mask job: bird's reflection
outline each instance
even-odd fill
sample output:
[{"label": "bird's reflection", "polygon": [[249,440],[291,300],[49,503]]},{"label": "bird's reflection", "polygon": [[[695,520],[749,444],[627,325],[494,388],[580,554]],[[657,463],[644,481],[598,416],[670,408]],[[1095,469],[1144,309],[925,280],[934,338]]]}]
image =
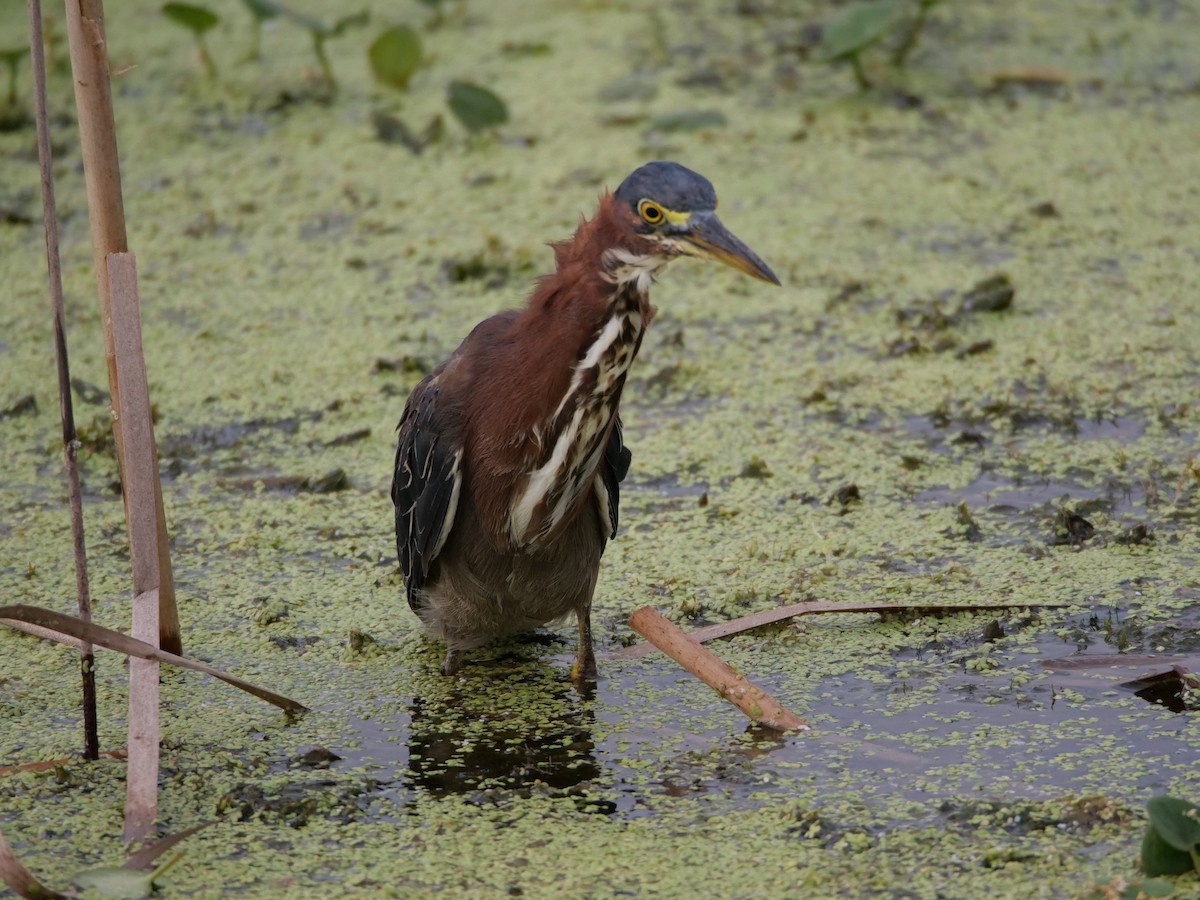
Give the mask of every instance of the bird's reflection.
[{"label": "bird's reflection", "polygon": [[588,790],[602,772],[594,754],[592,698],[564,681],[560,671],[524,665],[514,668],[500,667],[489,673],[472,673],[465,681],[436,675],[422,680],[420,693],[410,702],[409,777],[411,786],[435,797],[460,795],[483,802],[513,794],[525,796],[537,793],[578,797],[584,807],[606,813],[611,805]]}]

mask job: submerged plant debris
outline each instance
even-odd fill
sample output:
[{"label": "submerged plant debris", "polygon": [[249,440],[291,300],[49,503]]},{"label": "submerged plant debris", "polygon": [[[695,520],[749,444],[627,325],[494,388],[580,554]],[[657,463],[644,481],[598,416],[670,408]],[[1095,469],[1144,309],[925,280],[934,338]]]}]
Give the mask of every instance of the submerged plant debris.
[{"label": "submerged plant debris", "polygon": [[[298,722],[197,673],[163,672],[162,834],[210,821],[158,883],[163,895],[447,891],[528,896],[710,892],[714,872],[737,872],[736,894],[887,896],[1058,897],[1135,878],[1149,796],[1200,800],[1200,725],[1189,680],[1169,705],[1104,679],[1075,680],[1041,661],[1119,653],[1168,658],[1200,653],[1200,319],[1200,12],[1185,4],[1102,4],[1081,30],[1077,4],[940,4],[902,71],[880,73],[869,92],[801,50],[832,8],[818,3],[571,4],[541,0],[504,6],[470,3],[418,28],[438,74],[414,73],[403,100],[406,121],[434,121],[450,80],[490,85],[509,107],[502,140],[481,141],[450,130],[418,155],[376,136],[379,101],[360,31],[325,48],[340,80],[336,97],[309,89],[288,29],[263,29],[261,62],[222,61],[220,81],[200,77],[177,28],[145,3],[109,3],[106,18],[131,250],[137,255],[147,362],[187,654],[301,701],[313,711]],[[661,656],[605,660],[594,693],[569,686],[570,626],[476,652],[461,678],[445,679],[402,598],[388,495],[394,431],[407,391],[484,316],[517,304],[601,190],[650,158],[674,158],[714,180],[724,220],[774,267],[785,287],[766,292],[717,267],[678,261],[653,290],[659,312],[633,369],[622,413],[634,462],[623,492],[622,533],[607,549],[594,612],[599,650],[631,644],[628,613],[648,603],[688,629],[791,602],[1066,603],[1065,609],[919,619],[853,615],[803,619],[726,641],[720,654],[815,727],[787,738],[760,732]],[[75,608],[32,127],[0,132],[0,448],[0,579],[5,603]],[[51,887],[52,873],[118,864],[125,762],[107,758],[0,776],[0,829],[21,860]],[[69,757],[80,744],[74,652],[0,629],[0,767]],[[85,386],[107,384],[69,74],[49,76],[72,373]],[[117,630],[129,624],[128,550],[107,412],[95,405],[81,421],[83,489],[95,620]],[[102,749],[124,744],[125,668],[99,660]],[[208,33],[209,48],[248,46],[248,16],[227,15]],[[683,110],[704,110],[704,128],[651,128]],[[4,34],[23,34],[23,3],[0,9]]]}]

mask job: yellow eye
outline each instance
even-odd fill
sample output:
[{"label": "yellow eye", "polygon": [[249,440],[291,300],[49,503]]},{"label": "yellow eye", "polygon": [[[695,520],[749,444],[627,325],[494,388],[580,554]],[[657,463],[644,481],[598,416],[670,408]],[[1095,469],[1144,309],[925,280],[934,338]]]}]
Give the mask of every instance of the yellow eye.
[{"label": "yellow eye", "polygon": [[652,201],[644,199],[639,202],[638,209],[639,213],[645,222],[652,225],[660,224],[664,220],[665,214],[662,208]]}]

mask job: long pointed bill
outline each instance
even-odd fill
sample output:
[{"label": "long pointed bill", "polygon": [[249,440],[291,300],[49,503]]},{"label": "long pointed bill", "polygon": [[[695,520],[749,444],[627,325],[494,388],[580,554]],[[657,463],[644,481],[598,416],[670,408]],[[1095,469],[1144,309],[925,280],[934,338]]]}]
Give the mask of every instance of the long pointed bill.
[{"label": "long pointed bill", "polygon": [[758,279],[779,285],[780,281],[767,264],[746,245],[729,231],[713,212],[694,212],[689,218],[687,232],[677,236],[690,255],[712,259],[726,264]]}]

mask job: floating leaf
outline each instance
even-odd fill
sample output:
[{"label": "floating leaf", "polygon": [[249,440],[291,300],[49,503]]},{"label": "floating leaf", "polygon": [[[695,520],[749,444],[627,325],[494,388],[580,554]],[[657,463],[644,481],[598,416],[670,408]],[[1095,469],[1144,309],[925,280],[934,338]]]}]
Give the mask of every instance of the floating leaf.
[{"label": "floating leaf", "polygon": [[204,33],[217,25],[220,20],[216,14],[201,6],[176,2],[164,4],[160,12],[167,18],[199,35]]},{"label": "floating leaf", "polygon": [[1151,826],[1166,843],[1177,850],[1187,853],[1200,846],[1200,807],[1183,799],[1167,796],[1156,796],[1147,801],[1147,811]]},{"label": "floating leaf", "polygon": [[102,896],[127,900],[140,900],[153,894],[156,889],[156,881],[182,858],[182,853],[177,853],[153,871],[146,872],[131,864],[141,856],[141,861],[148,864],[156,855],[205,825],[201,825],[160,842],[153,849],[131,856],[123,867],[98,867],[79,873],[74,880],[77,886],[97,892]]},{"label": "floating leaf", "polygon": [[81,888],[94,891],[104,897],[117,898],[124,900],[139,900],[152,894],[154,873],[149,873],[122,867],[98,867],[79,873],[74,879],[75,884]]},{"label": "floating leaf", "polygon": [[1191,855],[1187,852],[1174,848],[1163,839],[1152,825],[1147,827],[1141,847],[1141,867],[1148,876],[1177,875],[1192,871],[1194,867]]},{"label": "floating leaf", "polygon": [[897,10],[895,0],[870,0],[870,2],[857,2],[843,8],[825,25],[822,35],[822,43],[828,59],[838,59],[856,55],[882,38],[891,26],[896,17]]},{"label": "floating leaf", "polygon": [[371,44],[368,51],[369,62],[375,78],[385,84],[400,90],[404,89],[421,64],[423,55],[420,37],[415,30],[406,26],[394,26],[382,32]]},{"label": "floating leaf", "polygon": [[452,112],[467,129],[473,133],[507,122],[509,117],[506,105],[496,94],[484,87],[469,82],[455,81],[448,86],[448,104]]}]

